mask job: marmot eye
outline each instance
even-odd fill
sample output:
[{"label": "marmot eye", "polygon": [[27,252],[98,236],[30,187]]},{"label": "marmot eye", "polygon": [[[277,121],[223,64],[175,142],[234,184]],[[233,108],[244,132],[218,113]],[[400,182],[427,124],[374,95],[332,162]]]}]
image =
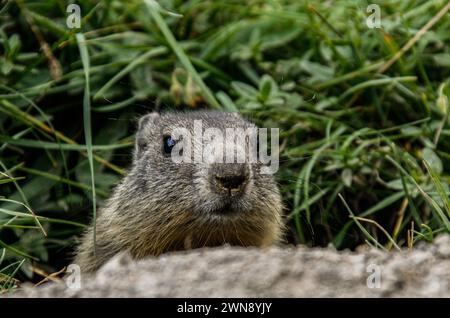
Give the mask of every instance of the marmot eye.
[{"label": "marmot eye", "polygon": [[164,136],[163,139],[163,143],[164,153],[167,154],[171,154],[171,152],[173,148],[176,143],[176,141],[170,136]]}]

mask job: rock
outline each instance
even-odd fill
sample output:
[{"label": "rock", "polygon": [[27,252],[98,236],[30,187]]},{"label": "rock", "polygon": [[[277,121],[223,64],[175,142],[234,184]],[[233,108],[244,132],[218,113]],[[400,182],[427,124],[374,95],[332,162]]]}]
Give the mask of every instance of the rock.
[{"label": "rock", "polygon": [[363,249],[358,252],[336,251],[330,248],[315,248],[297,247],[260,249],[256,248],[230,247],[207,248],[167,254],[134,262],[127,253],[122,253],[113,258],[94,275],[81,277],[81,288],[68,288],[66,283],[49,283],[40,287],[23,286],[11,297],[450,297],[450,236],[445,235],[437,238],[434,244],[427,244],[417,250],[405,250],[386,253],[372,249]]}]

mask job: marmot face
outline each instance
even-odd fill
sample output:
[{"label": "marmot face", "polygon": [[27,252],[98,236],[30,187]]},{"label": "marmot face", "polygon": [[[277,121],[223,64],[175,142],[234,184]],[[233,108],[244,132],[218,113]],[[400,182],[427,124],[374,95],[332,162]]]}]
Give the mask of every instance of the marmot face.
[{"label": "marmot face", "polygon": [[[133,168],[131,174],[138,179],[139,190],[143,198],[151,197],[154,204],[160,206],[166,204],[172,206],[171,210],[189,211],[194,217],[205,221],[224,222],[255,217],[262,218],[280,213],[281,201],[277,186],[272,175],[261,173],[260,169],[262,165],[258,162],[249,160],[249,155],[239,161],[235,158],[230,162],[226,156],[227,152],[235,155],[239,151],[256,152],[257,143],[251,142],[251,137],[239,138],[249,128],[257,129],[255,125],[245,120],[237,114],[217,112],[193,112],[185,113],[148,114],[140,119],[136,140]],[[238,136],[235,143],[226,142],[227,134],[232,129]],[[207,131],[214,131],[222,135],[224,139],[207,136]],[[175,162],[173,155],[176,150],[182,162]],[[179,131],[190,134],[189,138],[177,135]]]},{"label": "marmot face", "polygon": [[[115,189],[104,207],[99,212],[96,224],[89,227],[78,248],[75,262],[86,272],[95,271],[116,253],[127,249],[136,260],[151,255],[159,255],[166,252],[226,244],[245,246],[266,246],[279,242],[283,232],[281,216],[282,205],[280,196],[272,175],[262,173],[264,167],[250,156],[245,155],[238,160],[237,156],[244,149],[254,151],[258,145],[254,138],[237,138],[235,144],[225,143],[218,136],[226,137],[228,128],[234,130],[236,136],[246,136],[246,131],[257,128],[236,114],[215,112],[193,112],[187,113],[150,114],[140,118],[132,167],[129,173]],[[94,230],[98,239],[94,242],[93,236]],[[214,149],[224,146],[221,152]],[[232,160],[228,157],[231,152]]]}]

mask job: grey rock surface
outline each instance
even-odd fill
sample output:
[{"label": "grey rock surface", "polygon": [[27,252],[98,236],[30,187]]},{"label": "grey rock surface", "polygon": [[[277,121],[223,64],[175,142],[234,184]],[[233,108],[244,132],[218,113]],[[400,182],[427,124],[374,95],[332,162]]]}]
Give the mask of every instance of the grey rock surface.
[{"label": "grey rock surface", "polygon": [[[357,252],[343,251],[338,252],[330,248],[310,248],[302,247],[259,249],[255,248],[225,247],[202,249],[167,254],[135,262],[126,254],[119,254],[101,268],[98,273],[92,276],[82,277],[81,289],[67,288],[67,282],[50,283],[37,288],[29,286],[22,287],[13,297],[450,297],[450,236],[446,235],[437,238],[433,244],[422,244],[412,251],[405,250],[386,253],[376,249],[364,249]],[[379,281],[376,277],[379,272]]]}]

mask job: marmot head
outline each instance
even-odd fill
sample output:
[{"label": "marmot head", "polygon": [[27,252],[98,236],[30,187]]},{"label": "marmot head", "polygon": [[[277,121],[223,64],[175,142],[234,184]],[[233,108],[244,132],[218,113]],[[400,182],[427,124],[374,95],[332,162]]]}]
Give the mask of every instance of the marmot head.
[{"label": "marmot head", "polygon": [[272,173],[261,173],[264,166],[258,158],[259,150],[258,131],[256,126],[235,113],[215,112],[188,112],[184,113],[151,113],[142,117],[139,121],[134,154],[133,167],[131,173],[136,183],[134,187],[140,192],[139,196],[157,206],[169,205],[172,210],[188,211],[198,218],[217,221],[234,220],[256,214],[261,217],[281,212],[281,202],[279,192]]}]

